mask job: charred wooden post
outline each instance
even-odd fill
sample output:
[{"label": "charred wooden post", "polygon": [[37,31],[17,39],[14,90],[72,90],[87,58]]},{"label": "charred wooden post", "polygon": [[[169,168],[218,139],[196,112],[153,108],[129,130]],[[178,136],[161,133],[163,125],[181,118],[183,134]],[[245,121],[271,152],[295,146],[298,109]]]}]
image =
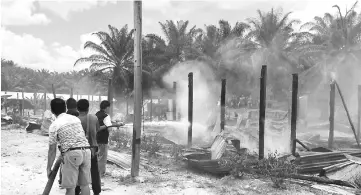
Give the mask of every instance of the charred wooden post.
[{"label": "charred wooden post", "polygon": [[358,147],[361,147],[358,139],[357,138],[356,132],[350,116],[347,106],[344,99],[343,95],[339,86],[337,82],[335,81],[336,86],[340,95],[342,102],[346,112],[349,122],[354,134]]},{"label": "charred wooden post", "polygon": [[17,91],[16,95],[17,93],[17,105],[21,116],[21,109],[19,99],[19,95]]},{"label": "charred wooden post", "polygon": [[73,88],[71,88],[70,93],[70,98],[73,98]]},{"label": "charred wooden post", "polygon": [[113,90],[112,83],[112,79],[109,79],[108,82],[108,100],[110,103],[110,116],[113,117],[113,92],[112,88]]},{"label": "charred wooden post", "polygon": [[152,123],[153,109],[153,100],[152,102],[153,98],[151,94],[150,97],[151,95],[150,100],[150,120]]},{"label": "charred wooden post", "polygon": [[173,82],[173,94],[174,92],[173,97],[173,106],[172,104],[173,110],[172,110],[173,112],[173,121],[176,121],[177,120],[177,116],[176,101],[176,95],[177,83],[175,82]]},{"label": "charred wooden post", "polygon": [[296,138],[297,119],[297,115],[298,99],[298,74],[293,74],[292,91],[292,101],[291,120],[291,151],[294,156],[296,152],[296,142],[294,141]]},{"label": "charred wooden post", "polygon": [[36,115],[36,111],[37,101],[37,93],[36,92],[33,94],[34,98],[34,107],[33,111],[34,115]]},{"label": "charred wooden post", "polygon": [[[7,103],[7,97],[4,98],[5,110],[5,111],[6,116],[8,112],[7,111],[7,106],[6,101]],[[7,91],[5,91],[5,94],[7,94]]]},{"label": "charred wooden post", "polygon": [[309,148],[299,140],[297,139],[295,139],[294,142],[297,143],[298,143],[308,151],[311,151],[311,149]]},{"label": "charred wooden post", "polygon": [[188,126],[188,147],[190,148],[192,145],[192,134],[193,116],[193,74],[191,71],[188,75]]},{"label": "charred wooden post", "polygon": [[24,102],[25,97],[24,93],[24,89],[22,92],[22,113],[23,115],[21,116],[25,117],[25,112],[24,114],[25,111],[24,107],[25,109]]},{"label": "charred wooden post", "polygon": [[361,129],[360,131],[361,127],[361,85],[359,85],[358,88],[358,97],[357,95],[358,99],[357,97],[358,101],[358,105],[357,120],[357,138],[360,143],[361,135]]},{"label": "charred wooden post", "polygon": [[260,94],[259,113],[259,159],[263,159],[264,157],[264,145],[265,123],[266,103],[266,90],[267,70],[267,66],[265,65],[263,65],[261,70],[260,87]]},{"label": "charred wooden post", "polygon": [[45,91],[44,93],[44,110],[48,109],[47,108],[47,95]]},{"label": "charred wooden post", "polygon": [[54,100],[56,98],[56,94],[54,84],[52,84],[52,89]]},{"label": "charred wooden post", "polygon": [[141,43],[142,37],[142,1],[134,1],[134,25],[135,29],[134,46],[134,115],[133,130],[132,151],[132,155],[131,176],[134,177],[139,176],[140,152],[141,137],[141,133],[142,117],[141,118],[142,110],[142,47]]},{"label": "charred wooden post", "polygon": [[221,100],[220,104],[221,108],[220,117],[221,120],[220,125],[220,131],[223,131],[225,127],[225,104],[226,88],[226,79],[222,79],[221,90]]},{"label": "charred wooden post", "polygon": [[330,85],[330,97],[329,104],[330,108],[329,123],[329,133],[328,144],[328,148],[332,149],[333,148],[334,132],[334,123],[335,105],[335,81],[333,80]]}]

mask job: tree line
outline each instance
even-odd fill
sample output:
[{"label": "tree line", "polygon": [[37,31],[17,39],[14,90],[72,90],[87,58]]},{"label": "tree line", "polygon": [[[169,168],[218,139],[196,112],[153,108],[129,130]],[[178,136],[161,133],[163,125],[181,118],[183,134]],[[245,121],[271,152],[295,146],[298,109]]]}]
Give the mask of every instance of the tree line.
[{"label": "tree line", "polygon": [[[163,77],[169,70],[177,64],[188,61],[203,62],[211,69],[218,81],[225,77],[228,81],[227,88],[237,95],[249,95],[258,85],[258,81],[261,65],[268,65],[268,88],[276,98],[282,98],[289,92],[291,83],[291,73],[300,73],[301,92],[316,90],[314,85],[324,79],[330,78],[330,74],[324,76],[324,72],[339,72],[339,83],[346,86],[349,81],[357,76],[353,71],[356,65],[361,63],[361,13],[357,13],[354,9],[357,5],[357,2],[343,14],[340,7],[335,4],[335,13],[326,13],[322,16],[316,16],[313,20],[302,24],[300,29],[295,29],[295,25],[302,23],[298,20],[290,19],[292,12],[284,13],[280,10],[272,9],[266,12],[257,10],[257,17],[238,22],[232,26],[228,21],[220,20],[217,25],[206,25],[202,28],[191,26],[189,21],[171,21],[159,22],[163,35],[150,34],[144,35],[142,39],[143,85],[145,96],[154,87],[164,88]],[[134,74],[133,70],[134,30],[125,25],[119,28],[108,24],[108,32],[100,31],[92,34],[100,39],[100,45],[88,40],[84,45],[84,49],[95,51],[92,55],[76,60],[74,67],[85,62],[92,64],[85,70],[60,73],[43,70],[34,70],[17,66],[13,61],[2,59],[2,91],[15,91],[38,92],[45,91],[51,93],[51,84],[55,84],[58,93],[69,93],[72,86],[78,93],[89,94],[99,94],[106,95],[108,79],[111,78],[114,86],[115,96],[126,96],[132,94]],[[86,81],[92,85],[77,85]]]}]

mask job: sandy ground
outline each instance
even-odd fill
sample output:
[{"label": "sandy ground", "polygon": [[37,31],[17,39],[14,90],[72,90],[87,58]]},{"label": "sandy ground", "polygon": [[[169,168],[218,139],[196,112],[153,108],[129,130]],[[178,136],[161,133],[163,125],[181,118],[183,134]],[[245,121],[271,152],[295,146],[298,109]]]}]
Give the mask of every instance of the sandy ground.
[{"label": "sandy ground", "polygon": [[[295,195],[330,194],[309,187],[300,185],[293,183],[287,183],[287,189],[283,190],[273,188],[271,180],[265,179],[248,178],[238,179],[234,179],[229,176],[221,178],[215,177],[202,173],[195,172],[188,169],[181,163],[176,163],[173,161],[166,161],[159,159],[150,159],[152,169],[141,169],[140,174],[142,176],[138,182],[130,182],[125,177],[130,173],[112,165],[108,165],[106,178],[104,180],[104,184],[102,195],[137,194],[162,194],[166,195],[171,194],[195,194],[200,195],[233,194],[245,194],[250,195],[255,194],[286,194]],[[35,134],[28,134],[22,129],[14,130],[1,130],[1,194],[11,195],[16,194],[22,195],[23,194],[32,195],[41,194],[47,182],[46,171],[48,137]],[[58,176],[50,194],[55,195],[65,194],[65,190],[59,188],[57,181]]]}]

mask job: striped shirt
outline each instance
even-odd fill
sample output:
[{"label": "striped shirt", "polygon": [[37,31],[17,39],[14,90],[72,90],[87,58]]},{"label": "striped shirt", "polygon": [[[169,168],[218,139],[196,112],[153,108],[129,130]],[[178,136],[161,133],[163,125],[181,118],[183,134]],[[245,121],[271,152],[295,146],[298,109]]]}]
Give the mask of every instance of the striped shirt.
[{"label": "striped shirt", "polygon": [[68,149],[76,147],[88,147],[89,145],[88,141],[84,133],[84,130],[81,124],[81,123],[80,119],[74,116],[65,113],[61,113],[50,126],[49,129],[49,145],[58,144],[61,146],[61,151],[65,153]]}]

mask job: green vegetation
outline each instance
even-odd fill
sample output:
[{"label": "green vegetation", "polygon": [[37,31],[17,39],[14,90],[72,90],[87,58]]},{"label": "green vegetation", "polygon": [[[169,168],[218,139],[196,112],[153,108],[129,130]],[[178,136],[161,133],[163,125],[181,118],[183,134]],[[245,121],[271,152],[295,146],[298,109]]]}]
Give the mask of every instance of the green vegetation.
[{"label": "green vegetation", "polygon": [[[208,65],[218,80],[225,77],[229,81],[227,87],[236,95],[249,94],[257,85],[261,65],[268,64],[268,86],[275,98],[284,98],[290,87],[290,73],[312,73],[313,78],[325,78],[320,68],[315,68],[321,66],[333,72],[339,72],[339,85],[345,85],[355,78],[354,66],[361,63],[361,14],[354,11],[357,2],[345,13],[341,13],[339,6],[334,6],[335,14],[326,13],[322,16],[316,16],[313,20],[302,25],[300,30],[294,28],[300,21],[290,19],[291,12],[285,13],[272,9],[267,12],[256,11],[259,15],[255,18],[250,18],[243,22],[237,22],[233,27],[226,21],[220,20],[218,25],[205,25],[204,30],[195,26],[190,26],[191,21],[171,21],[159,22],[163,35],[150,34],[143,36],[143,87],[145,97],[152,87],[163,87],[162,78],[172,67],[181,62],[190,61],[201,61]],[[109,31],[93,33],[101,40],[101,45],[89,41],[84,45],[84,49],[94,50],[94,54],[85,58],[81,58],[74,62],[74,66],[86,62],[91,62],[89,69],[64,73],[50,72],[46,70],[34,70],[20,67],[10,60],[2,59],[2,80],[1,91],[47,92],[51,94],[51,84],[55,84],[57,93],[70,93],[70,87],[74,87],[74,92],[82,94],[99,94],[106,95],[108,78],[112,78],[116,95],[115,97],[129,97],[133,89],[133,46],[134,30],[128,29],[127,24],[119,28],[109,25]],[[300,82],[302,90],[305,78]],[[86,81],[87,85],[77,85]]]}]

